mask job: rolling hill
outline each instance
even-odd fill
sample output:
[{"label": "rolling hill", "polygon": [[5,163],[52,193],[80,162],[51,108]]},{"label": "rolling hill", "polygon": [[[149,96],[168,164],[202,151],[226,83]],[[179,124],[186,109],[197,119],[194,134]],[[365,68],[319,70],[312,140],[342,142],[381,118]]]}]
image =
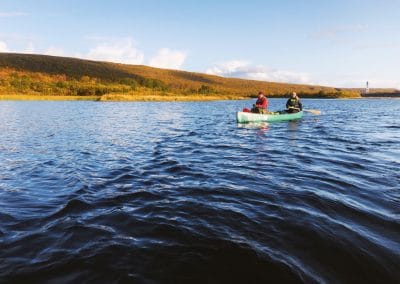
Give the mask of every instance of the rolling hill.
[{"label": "rolling hill", "polygon": [[254,97],[259,90],[263,90],[270,97],[288,96],[289,92],[296,91],[302,97],[359,97],[359,91],[339,89],[330,87],[269,82],[222,77],[199,73],[156,68],[140,65],[128,65],[71,58],[42,55],[5,53],[0,53],[0,94],[9,94],[29,96],[63,96],[94,97],[99,99],[132,100],[170,100],[174,99],[185,100],[197,99],[201,100],[214,99],[233,99]]}]

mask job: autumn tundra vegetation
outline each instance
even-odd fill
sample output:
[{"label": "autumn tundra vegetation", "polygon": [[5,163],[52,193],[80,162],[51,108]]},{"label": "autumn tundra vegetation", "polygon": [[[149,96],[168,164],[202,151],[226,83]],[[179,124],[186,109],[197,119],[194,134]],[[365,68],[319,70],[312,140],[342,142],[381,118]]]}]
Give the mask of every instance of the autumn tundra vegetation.
[{"label": "autumn tundra vegetation", "polygon": [[295,91],[302,97],[322,97],[326,98],[359,97],[359,91],[320,86],[269,82],[222,77],[199,73],[156,68],[140,65],[130,65],[42,55],[0,53],[0,99],[42,99],[101,100],[150,101],[238,99],[253,98],[261,89],[270,97],[287,97],[289,93]]}]

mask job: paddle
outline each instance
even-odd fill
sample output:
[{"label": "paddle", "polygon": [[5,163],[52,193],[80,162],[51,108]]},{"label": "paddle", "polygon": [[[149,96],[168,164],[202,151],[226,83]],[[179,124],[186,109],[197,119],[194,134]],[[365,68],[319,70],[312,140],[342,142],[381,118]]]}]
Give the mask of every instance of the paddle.
[{"label": "paddle", "polygon": [[316,115],[320,115],[321,113],[321,111],[319,110],[313,109],[309,109],[305,110],[303,109],[304,112],[308,112],[313,114]]}]

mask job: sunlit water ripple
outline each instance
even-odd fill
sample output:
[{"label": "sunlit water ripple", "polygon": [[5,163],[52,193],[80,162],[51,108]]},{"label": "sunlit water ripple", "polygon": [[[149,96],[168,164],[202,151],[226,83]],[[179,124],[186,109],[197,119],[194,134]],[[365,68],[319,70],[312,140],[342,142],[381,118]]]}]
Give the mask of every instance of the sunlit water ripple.
[{"label": "sunlit water ripple", "polygon": [[[400,279],[400,142],[399,100],[302,100],[306,108],[322,110],[321,116],[306,114],[302,120],[294,122],[237,125],[234,112],[254,102],[244,101],[194,103],[107,103],[85,102],[0,102],[0,282],[14,282],[29,279],[29,283],[107,283],[112,282],[157,283],[397,283]],[[280,99],[270,99],[271,109],[279,109],[285,102]]]}]

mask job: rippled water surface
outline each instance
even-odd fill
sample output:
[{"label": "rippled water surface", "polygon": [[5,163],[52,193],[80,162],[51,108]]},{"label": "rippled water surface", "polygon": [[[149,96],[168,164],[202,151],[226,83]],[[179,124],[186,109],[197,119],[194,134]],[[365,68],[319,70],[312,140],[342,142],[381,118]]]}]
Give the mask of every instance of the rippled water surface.
[{"label": "rippled water surface", "polygon": [[[193,103],[108,103],[86,102],[0,102],[0,282],[28,281],[34,283],[276,283],[400,283],[400,100],[366,100],[302,100],[306,108],[322,110],[322,115],[305,114],[301,121],[277,123],[237,125],[234,112],[254,103],[249,101]],[[286,101],[279,99],[270,99],[271,109],[279,109]]]}]

